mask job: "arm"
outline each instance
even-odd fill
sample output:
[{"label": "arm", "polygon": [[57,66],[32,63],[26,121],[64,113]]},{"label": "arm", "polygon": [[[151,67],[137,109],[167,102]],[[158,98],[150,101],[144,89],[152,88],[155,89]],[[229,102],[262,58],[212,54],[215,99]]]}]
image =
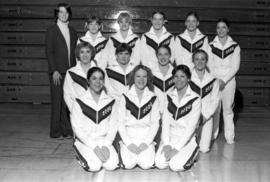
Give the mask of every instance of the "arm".
[{"label": "arm", "polygon": [[176,38],[174,35],[171,39],[169,46],[171,50],[171,58],[170,59],[171,63],[174,63],[176,58],[175,51],[176,53],[175,49],[176,45]]},{"label": "arm", "polygon": [[125,105],[126,105],[126,104],[124,96],[121,96],[119,105],[118,110],[118,116],[122,116],[120,117],[118,117],[118,121],[119,125],[118,127],[119,133],[122,139],[126,146],[130,145],[132,142],[126,130],[126,126],[125,123],[127,118],[126,111],[127,113]]},{"label": "arm", "polygon": [[72,128],[75,135],[81,142],[93,149],[97,146],[97,143],[91,137],[91,133],[88,129],[88,132],[87,129],[83,124],[84,119],[85,121],[85,117],[84,117],[80,107],[76,102],[73,107],[71,112],[70,117]]},{"label": "arm", "polygon": [[140,64],[141,60],[140,59],[140,38],[136,41],[135,46],[133,49],[133,63],[136,65]]},{"label": "arm", "polygon": [[160,103],[157,97],[156,100],[153,105],[151,109],[150,124],[151,122],[150,130],[146,138],[145,143],[149,146],[153,141],[157,133],[159,126],[160,114],[159,110],[160,112],[159,105],[160,107]]},{"label": "arm", "polygon": [[175,148],[179,151],[180,149],[184,147],[191,138],[193,135],[196,129],[199,119],[199,118],[201,111],[201,102],[199,98],[195,100],[192,105],[192,109],[189,114],[188,121],[186,121],[187,127],[182,138],[179,139]]},{"label": "arm", "polygon": [[45,44],[46,42],[46,54],[48,61],[48,66],[49,70],[48,70],[50,74],[56,71],[57,70],[55,61],[54,52],[54,45],[53,38],[54,40],[53,31],[50,29],[48,29],[46,35]]},{"label": "arm", "polygon": [[174,57],[176,65],[184,64],[183,63],[183,59],[182,61],[183,55],[182,56],[183,49],[182,51],[182,46],[178,37],[175,37],[175,41],[174,52]]},{"label": "arm", "polygon": [[240,65],[240,48],[241,47],[237,46],[234,51],[233,56],[232,54],[232,59],[231,63],[232,65],[230,70],[225,76],[222,80],[227,84],[236,74],[239,69]]},{"label": "arm", "polygon": [[170,145],[170,122],[172,117],[170,112],[169,112],[167,108],[168,106],[168,102],[166,98],[166,104],[165,102],[164,108],[162,120],[162,128],[161,139],[165,146],[166,145]]},{"label": "arm", "polygon": [[109,129],[105,139],[105,145],[109,146],[110,144],[111,146],[115,138],[117,131],[118,127],[117,118],[117,108],[119,104],[120,103],[115,102],[115,104],[113,106],[109,122]]},{"label": "arm", "polygon": [[203,115],[207,120],[213,115],[217,108],[220,102],[220,97],[219,84],[217,79],[214,83],[213,88],[210,94],[211,94],[210,97],[209,104],[208,102],[206,107],[205,105],[206,109],[205,107]]},{"label": "arm", "polygon": [[70,112],[72,110],[72,106],[74,101],[75,101],[75,97],[74,90],[72,83],[73,82],[71,77],[68,71],[67,70],[63,86],[64,98],[65,101],[67,106],[68,106]]}]

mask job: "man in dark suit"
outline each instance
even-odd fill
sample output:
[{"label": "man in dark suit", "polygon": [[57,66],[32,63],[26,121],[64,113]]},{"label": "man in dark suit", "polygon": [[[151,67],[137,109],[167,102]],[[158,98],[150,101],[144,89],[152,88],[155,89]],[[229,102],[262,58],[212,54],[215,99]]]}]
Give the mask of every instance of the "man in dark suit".
[{"label": "man in dark suit", "polygon": [[76,62],[74,50],[75,50],[77,38],[77,33],[69,24],[72,14],[71,9],[69,5],[65,3],[59,3],[55,9],[54,13],[56,20],[55,24],[48,28],[46,36],[46,53],[48,61],[49,74],[51,89],[51,99],[52,105],[51,114],[51,118],[50,137],[60,139],[67,138],[71,138],[72,134],[71,124],[69,118],[69,112],[65,103],[63,99],[63,84],[66,71],[71,67],[75,66]]}]

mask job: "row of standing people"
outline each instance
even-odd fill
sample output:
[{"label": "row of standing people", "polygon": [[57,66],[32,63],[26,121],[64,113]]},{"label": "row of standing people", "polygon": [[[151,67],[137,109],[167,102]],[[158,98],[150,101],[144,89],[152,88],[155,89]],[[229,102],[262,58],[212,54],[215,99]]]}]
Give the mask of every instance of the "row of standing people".
[{"label": "row of standing people", "polygon": [[[129,14],[123,13],[118,20],[121,30],[109,39],[105,39],[101,42],[93,41],[103,37],[100,32],[100,21],[94,17],[86,24],[89,29],[84,37],[81,37],[78,42],[88,42],[93,45],[87,50],[86,46],[81,46],[85,43],[78,44],[78,49],[76,53],[78,64],[67,72],[66,79],[71,78],[72,71],[77,70],[83,74],[78,76],[78,72],[72,76],[80,80],[85,80],[89,67],[99,66],[103,69],[106,69],[104,79],[108,80],[108,89],[114,98],[121,98],[122,87],[124,86],[125,93],[129,92],[127,79],[130,72],[140,62],[151,68],[154,74],[154,82],[156,89],[164,93],[168,91],[168,87],[172,87],[173,80],[170,72],[173,68],[172,63],[177,65],[184,64],[191,68],[193,80],[188,84],[191,89],[202,97],[207,92],[209,88],[216,88],[211,90],[220,90],[225,124],[225,137],[228,143],[234,143],[234,131],[232,106],[235,87],[235,80],[234,76],[239,68],[240,60],[240,47],[228,36],[229,26],[227,20],[220,20],[217,24],[217,36],[212,43],[208,46],[207,38],[200,33],[197,27],[199,23],[197,15],[192,13],[187,16],[186,23],[187,31],[176,38],[166,31],[164,24],[166,19],[163,13],[157,12],[152,15],[152,26],[149,32],[143,35],[141,39],[134,37],[129,40],[130,35],[135,36],[130,29],[131,19]],[[55,16],[58,17],[57,23],[52,30],[62,34],[66,44],[71,41],[73,31],[69,27],[70,36],[69,42],[65,35],[65,30],[61,30],[61,26],[68,26],[66,21],[70,18],[71,12],[66,6],[59,6]],[[48,55],[52,86],[58,88],[58,93],[62,87],[65,71],[54,62],[56,58],[51,59]],[[206,41],[206,50],[195,55],[203,55],[208,62],[208,69],[205,75],[196,72],[191,64],[195,63],[195,58],[192,59],[192,53],[204,46]],[[210,107],[203,107],[205,116],[202,114],[201,119],[205,124],[209,125],[207,130],[202,130],[202,136],[209,135],[210,131],[208,129],[212,128],[213,122],[205,122],[214,116],[215,109],[206,109]],[[68,46],[68,58],[64,61],[68,60],[68,66],[75,65],[76,61],[72,57],[72,46]],[[48,30],[47,49],[47,56],[52,50],[55,42],[50,44],[49,38],[52,36]],[[159,111],[166,111],[166,102],[169,100],[164,97],[159,97],[163,107]],[[82,53],[86,54],[90,52],[90,60],[97,60],[89,63],[84,67],[80,65],[89,58]],[[67,15],[62,15],[66,20],[61,22],[61,10]],[[84,85],[85,88],[88,88],[84,81],[80,81],[80,86]],[[202,148],[203,143],[200,150],[204,151],[208,151],[209,147]],[[210,101],[218,104],[218,97]],[[184,50],[174,51],[175,47],[180,47]],[[110,55],[111,59],[104,59],[104,55]],[[200,60],[197,67],[203,67]],[[68,103],[68,99],[65,100],[71,111],[72,109]],[[96,35],[91,35],[94,31],[96,27]],[[122,47],[122,50],[118,50],[114,47]],[[136,144],[131,150],[136,151]],[[171,149],[165,145],[164,150]],[[58,108],[64,103],[60,101]],[[121,35],[126,33],[126,39]],[[216,131],[213,138],[218,136]],[[104,53],[112,49],[111,53]],[[217,104],[218,111],[221,105]],[[125,47],[121,42],[126,42]],[[98,52],[94,57],[93,52]],[[135,56],[140,56],[139,61]],[[56,97],[62,97],[59,93]],[[154,93],[159,96],[158,91]],[[59,120],[63,119],[61,114]],[[177,39],[180,46],[177,46]],[[157,27],[161,27],[158,32]],[[198,40],[198,35],[202,36]],[[74,96],[73,101],[77,101]],[[206,101],[206,106],[210,103]],[[193,28],[194,31],[188,32]],[[216,114],[217,119],[220,115]],[[58,76],[58,80],[54,78]],[[166,65],[163,68],[162,64]],[[81,89],[75,89],[76,91]]]}]

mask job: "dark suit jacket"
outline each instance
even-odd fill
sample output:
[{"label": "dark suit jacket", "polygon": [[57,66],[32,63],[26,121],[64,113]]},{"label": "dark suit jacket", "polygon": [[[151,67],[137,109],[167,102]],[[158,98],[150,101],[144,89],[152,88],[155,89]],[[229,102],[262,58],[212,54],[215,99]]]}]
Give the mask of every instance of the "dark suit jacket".
[{"label": "dark suit jacket", "polygon": [[[65,74],[67,69],[69,68],[68,57],[68,50],[64,37],[61,32],[57,24],[55,24],[48,28],[46,36],[46,53],[48,61],[48,70],[50,74],[57,70],[60,74]],[[75,49],[78,37],[77,36],[77,32],[70,26],[69,25],[70,37],[70,66],[71,67],[75,66],[76,62],[75,55]]]}]

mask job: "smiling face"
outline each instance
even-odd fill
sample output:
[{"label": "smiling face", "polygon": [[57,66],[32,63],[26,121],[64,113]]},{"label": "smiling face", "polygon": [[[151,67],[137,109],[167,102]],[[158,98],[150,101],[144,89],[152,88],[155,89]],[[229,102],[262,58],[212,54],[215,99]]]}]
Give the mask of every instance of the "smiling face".
[{"label": "smiling face", "polygon": [[185,23],[186,29],[191,32],[195,31],[199,25],[199,21],[198,20],[194,15],[191,15],[187,17]]},{"label": "smiling face", "polygon": [[88,47],[82,47],[79,52],[79,59],[83,64],[87,64],[90,63],[92,54],[90,48]]},{"label": "smiling face", "polygon": [[66,23],[67,22],[69,17],[69,13],[67,11],[65,7],[59,7],[58,17],[58,21],[59,20],[64,23]]},{"label": "smiling face", "polygon": [[194,59],[193,62],[196,70],[201,71],[205,70],[206,68],[207,62],[207,58],[205,54],[201,52],[199,53],[198,53],[194,55]]},{"label": "smiling face", "polygon": [[131,56],[129,52],[127,51],[122,51],[124,52],[120,52],[116,54],[116,59],[119,64],[123,65],[127,65],[128,64],[130,60],[130,56]]},{"label": "smiling face", "polygon": [[100,29],[100,25],[95,21],[93,21],[89,23],[88,22],[87,27],[88,29],[91,34],[97,34],[98,33]]},{"label": "smiling face", "polygon": [[222,22],[218,22],[217,25],[217,29],[216,29],[218,37],[221,38],[223,38],[227,36],[229,32],[229,27],[225,24],[227,23]]},{"label": "smiling face", "polygon": [[130,27],[131,23],[129,19],[127,18],[123,18],[119,20],[118,23],[121,31],[128,31]]},{"label": "smiling face", "polygon": [[90,77],[88,81],[90,89],[96,93],[101,93],[102,90],[104,86],[104,78],[102,73],[98,71],[97,71],[93,73]]},{"label": "smiling face", "polygon": [[154,14],[151,20],[153,28],[156,30],[161,30],[163,26],[165,23],[165,22],[164,18],[162,14],[157,13],[155,14]]},{"label": "smiling face", "polygon": [[170,60],[170,56],[171,56],[169,52],[166,48],[162,48],[162,47],[158,49],[157,55],[158,61],[161,66],[165,66],[169,64]]},{"label": "smiling face", "polygon": [[175,74],[173,78],[173,83],[174,81],[175,87],[178,89],[176,90],[180,90],[186,87],[188,83],[189,80],[187,76],[183,71],[179,70],[175,73]]},{"label": "smiling face", "polygon": [[134,76],[134,84],[137,89],[142,90],[146,87],[147,83],[147,72],[145,70],[141,69],[140,69],[137,71],[136,72]]}]

